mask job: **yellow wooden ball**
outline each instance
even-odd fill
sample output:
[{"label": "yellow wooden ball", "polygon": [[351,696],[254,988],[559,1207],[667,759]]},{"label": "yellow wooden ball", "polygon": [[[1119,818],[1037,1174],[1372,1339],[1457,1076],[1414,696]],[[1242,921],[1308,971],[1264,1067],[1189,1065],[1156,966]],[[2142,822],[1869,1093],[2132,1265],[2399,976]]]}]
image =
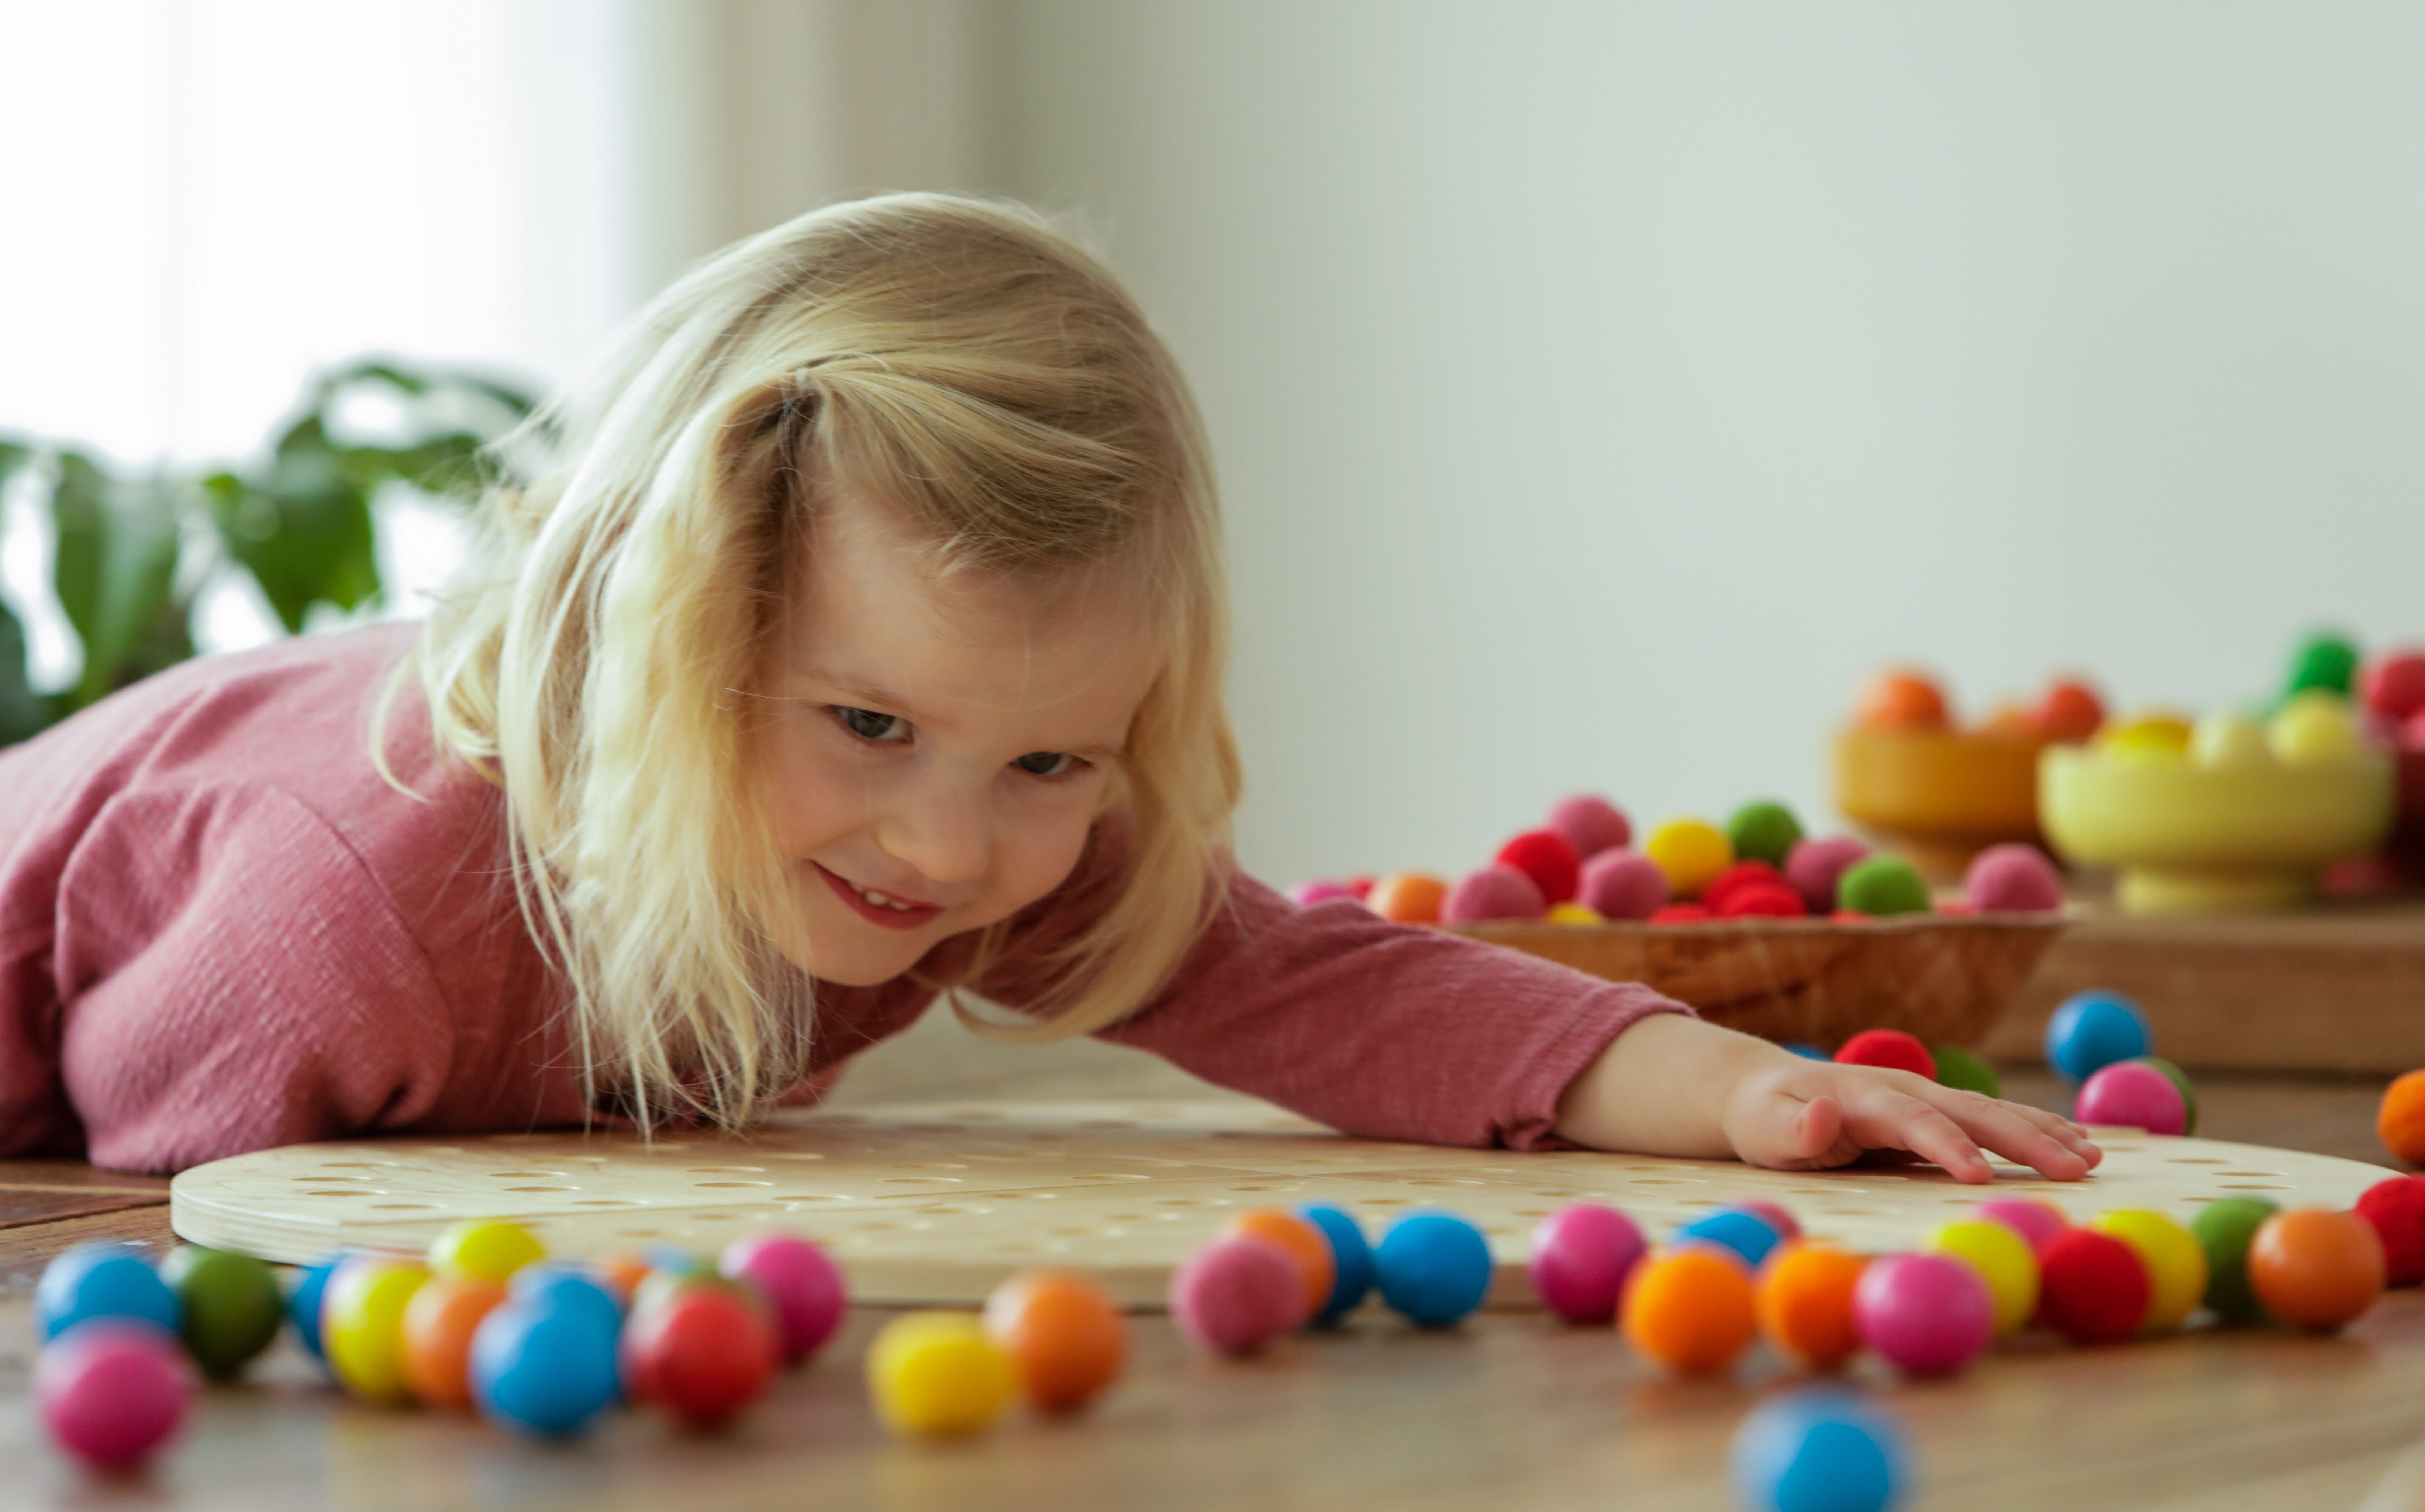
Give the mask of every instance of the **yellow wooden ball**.
[{"label": "yellow wooden ball", "polygon": [[1011,1357],[986,1333],[976,1314],[926,1312],[904,1314],[886,1325],[872,1341],[866,1360],[867,1380],[877,1415],[895,1431],[925,1435],[969,1433],[987,1424],[1009,1404],[1018,1385]]},{"label": "yellow wooden ball", "polygon": [[2113,757],[2128,759],[2173,759],[2186,756],[2193,734],[2189,721],[2169,712],[2148,712],[2105,725],[2096,738],[2097,747]]},{"label": "yellow wooden ball", "polygon": [[1950,1255],[1970,1265],[1985,1281],[1994,1301],[1997,1336],[2014,1335],[2027,1326],[2037,1307],[2041,1271],[2032,1247],[2015,1231],[2002,1223],[1961,1218],[1942,1224],[1931,1231],[1921,1246],[1925,1251]]},{"label": "yellow wooden ball", "polygon": [[327,1361],[340,1383],[359,1397],[377,1403],[403,1403],[410,1395],[403,1369],[402,1317],[412,1297],[430,1280],[430,1273],[419,1264],[358,1256],[342,1264],[330,1277],[323,1299],[322,1335]]},{"label": "yellow wooden ball", "polygon": [[1554,924],[1573,926],[1594,926],[1605,922],[1601,915],[1587,905],[1573,900],[1553,905],[1547,915],[1548,921]]},{"label": "yellow wooden ball", "polygon": [[480,1280],[504,1284],[515,1271],[544,1257],[544,1249],[528,1231],[514,1223],[499,1220],[465,1220],[449,1227],[432,1243],[428,1255],[429,1269],[444,1278]]},{"label": "yellow wooden ball", "polygon": [[2268,721],[2266,740],[2274,756],[2287,765],[2310,765],[2350,760],[2362,752],[2359,724],[2347,699],[2328,691],[2310,689],[2294,695]]},{"label": "yellow wooden ball", "polygon": [[2115,1210],[2099,1215],[2088,1226],[2129,1245],[2147,1268],[2152,1288],[2147,1316],[2141,1331],[2150,1333],[2170,1331],[2180,1327],[2203,1300],[2209,1272],[2205,1249],[2188,1229],[2162,1214],[2141,1210]]},{"label": "yellow wooden ball", "polygon": [[1672,897],[1679,899],[1696,897],[1702,888],[1734,864],[1732,845],[1723,831],[1700,819],[1677,819],[1659,825],[1643,844],[1642,851],[1665,876]]}]

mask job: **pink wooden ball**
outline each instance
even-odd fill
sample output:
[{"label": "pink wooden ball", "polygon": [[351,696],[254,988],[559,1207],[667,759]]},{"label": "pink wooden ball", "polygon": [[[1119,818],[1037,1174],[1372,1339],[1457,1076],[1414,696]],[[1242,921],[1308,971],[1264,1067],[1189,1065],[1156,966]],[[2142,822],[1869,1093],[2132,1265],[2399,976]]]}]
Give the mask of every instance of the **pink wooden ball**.
[{"label": "pink wooden ball", "polygon": [[2178,1088],[2165,1074],[2143,1062],[2124,1061],[2106,1066],[2090,1076],[2080,1087],[2073,1115],[2080,1122],[2135,1127],[2156,1135],[2181,1135],[2187,1127],[2187,1110]]},{"label": "pink wooden ball", "polygon": [[780,1233],[745,1237],[727,1248],[720,1259],[720,1270],[725,1277],[754,1283],[767,1300],[775,1318],[780,1355],[787,1363],[797,1363],[814,1354],[836,1331],[846,1307],[846,1288],[837,1266],[820,1247],[799,1236]]},{"label": "pink wooden ball", "polygon": [[1541,887],[1527,873],[1506,865],[1492,865],[1467,875],[1451,889],[1441,908],[1441,920],[1451,924],[1506,919],[1522,920],[1539,919],[1546,915],[1549,905]]},{"label": "pink wooden ball", "polygon": [[1648,858],[1628,849],[1618,848],[1602,851],[1584,864],[1579,888],[1579,899],[1607,919],[1646,919],[1669,901],[1669,887],[1664,872]]},{"label": "pink wooden ball", "polygon": [[1988,1347],[1996,1328],[1994,1298],[1985,1281],[1969,1264],[1949,1255],[1910,1253],[1881,1257],[1865,1267],[1854,1292],[1855,1324],[1863,1342],[1900,1369],[1914,1376],[1944,1375],[1958,1371]]},{"label": "pink wooden ball", "polygon": [[1561,835],[1572,844],[1579,857],[1587,860],[1603,851],[1630,845],[1631,828],[1628,816],[1605,799],[1593,794],[1579,794],[1564,799],[1551,809],[1544,827]]},{"label": "pink wooden ball", "polygon": [[2046,1246],[2070,1227],[2068,1220],[2061,1211],[2048,1203],[2023,1199],[2001,1199],[1979,1202],[1967,1209],[1967,1217],[1975,1219],[2000,1223],[2017,1233],[2034,1252],[2042,1251]]},{"label": "pink wooden ball", "polygon": [[1573,1203],[1551,1214],[1537,1226],[1533,1236],[1529,1276],[1543,1304],[1570,1323],[1606,1322],[1614,1317],[1623,1284],[1647,1246],[1633,1220],[1614,1208],[1590,1203]]},{"label": "pink wooden ball", "polygon": [[138,1465],[178,1432],[196,1389],[196,1378],[175,1338],[152,1323],[128,1318],[101,1317],[74,1326],[44,1346],[36,1363],[32,1385],[43,1420],[55,1440],[71,1455],[99,1470],[120,1471]]},{"label": "pink wooden ball", "polygon": [[1305,1315],[1305,1281],[1296,1263],[1275,1247],[1244,1237],[1214,1241],[1197,1251],[1173,1274],[1168,1296],[1171,1313],[1182,1330],[1206,1349],[1225,1355],[1245,1355],[1292,1331]]}]

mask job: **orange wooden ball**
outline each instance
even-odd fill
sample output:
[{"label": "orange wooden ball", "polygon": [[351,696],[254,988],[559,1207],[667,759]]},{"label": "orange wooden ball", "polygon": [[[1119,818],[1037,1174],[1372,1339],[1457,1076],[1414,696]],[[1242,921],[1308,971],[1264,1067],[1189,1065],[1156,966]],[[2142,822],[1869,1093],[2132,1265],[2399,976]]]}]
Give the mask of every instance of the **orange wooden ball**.
[{"label": "orange wooden ball", "polygon": [[1692,1244],[1643,1260],[1628,1281],[1622,1303],[1622,1330],[1632,1348],[1680,1374],[1715,1373],[1728,1368],[1749,1344],[1757,1325],[1754,1290],[1750,1273],[1737,1255],[1712,1246]]},{"label": "orange wooden ball", "polygon": [[1945,729],[1950,724],[1949,707],[1941,691],[1932,679],[1914,671],[1892,671],[1879,676],[1863,692],[1856,711],[1856,723],[1862,726],[1919,729]]},{"label": "orange wooden ball", "polygon": [[1868,1260],[1819,1243],[1791,1242],[1770,1256],[1754,1283],[1759,1329],[1774,1348],[1812,1370],[1831,1370],[1856,1353],[1861,1345],[1854,1309],[1854,1291]]},{"label": "orange wooden ball", "polygon": [[1398,872],[1377,880],[1365,899],[1368,907],[1385,919],[1399,923],[1419,924],[1438,923],[1449,885],[1439,878],[1420,872]]},{"label": "orange wooden ball", "polygon": [[2377,1124],[2378,1136],[2390,1154],[2412,1166],[2425,1166],[2425,1070],[2409,1072],[2394,1080],[2386,1090],[2379,1106]]},{"label": "orange wooden ball", "polygon": [[1291,1259],[1302,1278],[1305,1298],[1301,1321],[1318,1314],[1330,1297],[1336,1275],[1336,1257],[1325,1235],[1309,1220],[1277,1207],[1242,1210],[1225,1222],[1217,1232],[1216,1238],[1249,1238],[1278,1249]]},{"label": "orange wooden ball", "polygon": [[1010,1356],[1025,1396],[1041,1411],[1072,1411],[1092,1399],[1117,1378],[1124,1361],[1129,1333],[1116,1303],[1093,1281],[1072,1272],[1040,1270],[1019,1273],[1001,1284],[990,1296],[984,1311],[984,1331]]},{"label": "orange wooden ball", "polygon": [[507,1297],[505,1285],[474,1277],[435,1278],[415,1291],[404,1312],[401,1324],[401,1364],[406,1385],[416,1399],[430,1407],[461,1411],[473,1407],[467,1373],[472,1338],[479,1324]]},{"label": "orange wooden ball", "polygon": [[647,1260],[625,1254],[612,1254],[591,1262],[591,1270],[596,1279],[628,1307],[636,1295],[639,1287],[653,1273]]},{"label": "orange wooden ball", "polygon": [[2304,1207],[2277,1213],[2259,1227],[2248,1249],[2246,1265],[2249,1282],[2265,1310],[2284,1323],[2316,1331],[2331,1332],[2365,1313],[2384,1291],[2386,1264],[2379,1236],[2370,1224],[2353,1213]]},{"label": "orange wooden ball", "polygon": [[2083,682],[2065,679],[2051,684],[2034,712],[2039,734],[2048,741],[2080,743],[2093,737],[2105,721],[2106,712],[2096,692]]}]

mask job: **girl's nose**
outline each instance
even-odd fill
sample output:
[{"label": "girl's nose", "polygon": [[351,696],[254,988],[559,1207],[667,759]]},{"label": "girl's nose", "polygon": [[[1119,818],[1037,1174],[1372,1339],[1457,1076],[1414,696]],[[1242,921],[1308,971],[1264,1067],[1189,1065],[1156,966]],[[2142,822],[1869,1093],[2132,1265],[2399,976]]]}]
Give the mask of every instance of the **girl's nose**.
[{"label": "girl's nose", "polygon": [[877,840],[887,853],[914,868],[923,877],[938,883],[959,883],[981,877],[988,863],[989,816],[985,794],[966,783],[939,776],[912,785],[901,792],[877,827]]}]

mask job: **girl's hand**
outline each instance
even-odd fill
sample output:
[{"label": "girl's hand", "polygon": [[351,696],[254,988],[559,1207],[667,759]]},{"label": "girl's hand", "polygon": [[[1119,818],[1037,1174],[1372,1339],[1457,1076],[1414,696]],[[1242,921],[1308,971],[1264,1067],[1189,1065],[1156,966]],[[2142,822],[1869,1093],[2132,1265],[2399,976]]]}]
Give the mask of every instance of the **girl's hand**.
[{"label": "girl's hand", "polygon": [[2079,1124],[2048,1111],[1939,1085],[1908,1072],[1827,1063],[1789,1056],[1796,1064],[1755,1068],[1740,1079],[1722,1114],[1726,1136],[1735,1154],[1748,1164],[1785,1170],[1824,1169],[1849,1164],[1869,1151],[1899,1151],[1936,1164],[1964,1183],[1986,1183],[1993,1173],[1982,1147],[2060,1181],[2079,1180],[2101,1162],[2102,1154]]},{"label": "girl's hand", "polygon": [[1680,1014],[1646,1016],[1627,1028],[1568,1086],[1558,1106],[1557,1134],[1593,1148],[1709,1158],[1737,1157],[1750,1164],[1793,1170],[1846,1165],[1871,1151],[1901,1152],[1939,1165],[1963,1183],[1987,1183],[1993,1170],[1981,1150],[1996,1152],[2056,1180],[2080,1180],[2103,1158],[2080,1126],[2053,1113],[1938,1085],[1909,1073],[1810,1060],[1766,1042]]}]

